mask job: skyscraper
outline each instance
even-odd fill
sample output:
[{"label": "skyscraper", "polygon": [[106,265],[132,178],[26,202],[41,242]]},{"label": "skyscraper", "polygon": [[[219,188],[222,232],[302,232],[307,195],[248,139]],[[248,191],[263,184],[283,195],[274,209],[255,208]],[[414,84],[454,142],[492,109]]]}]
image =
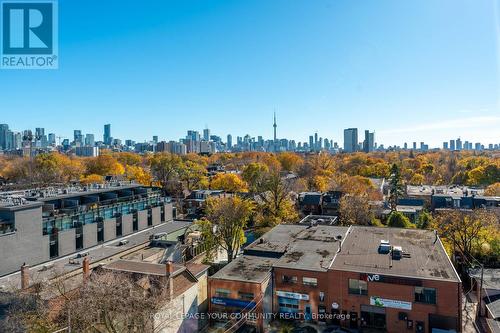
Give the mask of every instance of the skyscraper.
[{"label": "skyscraper", "polygon": [[188,130],[187,133],[186,139],[191,140],[195,142],[196,142],[200,141],[201,137],[199,132],[194,130]]},{"label": "skyscraper", "polygon": [[109,124],[105,124],[104,127],[104,131],[103,140],[105,145],[111,145],[112,138],[111,135],[111,125]]},{"label": "skyscraper", "polygon": [[83,135],[81,134],[81,130],[74,130],[74,141],[75,145],[77,143],[83,143]]},{"label": "skyscraper", "polygon": [[449,143],[450,150],[453,150],[451,151],[455,150],[455,140],[450,140],[450,145]]},{"label": "skyscraper", "polygon": [[347,152],[354,152],[358,150],[358,132],[357,128],[349,128],[344,130],[344,151]]},{"label": "skyscraper", "polygon": [[233,135],[229,134],[227,136],[227,148],[230,149],[232,148],[232,136]]},{"label": "skyscraper", "polygon": [[462,150],[462,142],[460,138],[459,138],[455,141],[456,145],[456,149],[458,150]]},{"label": "skyscraper", "polygon": [[6,124],[0,124],[0,149],[6,149],[7,137],[7,135],[9,130],[9,126]]},{"label": "skyscraper", "polygon": [[365,130],[365,138],[363,144],[363,148],[364,152],[372,152],[374,149],[374,132],[371,132],[370,134],[369,130]]},{"label": "skyscraper", "polygon": [[85,145],[88,146],[94,146],[95,144],[94,134],[86,134],[85,139]]},{"label": "skyscraper", "polygon": [[272,150],[277,151],[277,127],[276,118],[276,114],[274,111],[274,120],[273,125],[274,135],[274,139],[273,143],[274,149]]},{"label": "skyscraper", "polygon": [[55,133],[49,133],[48,136],[48,143],[51,145],[55,145],[56,143],[56,137]]},{"label": "skyscraper", "polygon": [[210,129],[206,128],[203,131],[203,138],[205,141],[209,141],[210,139]]},{"label": "skyscraper", "polygon": [[36,140],[41,140],[41,139],[45,134],[44,135],[45,131],[44,128],[36,128],[35,130],[35,134]]}]

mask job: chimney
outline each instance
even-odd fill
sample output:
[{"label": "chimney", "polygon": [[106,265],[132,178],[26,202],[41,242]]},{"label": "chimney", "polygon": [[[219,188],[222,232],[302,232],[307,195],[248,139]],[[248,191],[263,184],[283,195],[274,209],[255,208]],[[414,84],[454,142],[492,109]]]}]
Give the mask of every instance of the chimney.
[{"label": "chimney", "polygon": [[21,265],[21,289],[24,290],[28,289],[30,284],[29,279],[30,279],[29,272],[29,265],[26,264],[26,263],[23,263],[22,267]]},{"label": "chimney", "polygon": [[90,275],[90,262],[88,257],[85,257],[83,260],[82,265],[83,273],[83,277],[84,281],[86,281]]},{"label": "chimney", "polygon": [[169,296],[170,300],[173,300],[173,287],[174,289],[173,280],[174,266],[172,261],[168,260],[166,264],[166,271],[169,282]]}]

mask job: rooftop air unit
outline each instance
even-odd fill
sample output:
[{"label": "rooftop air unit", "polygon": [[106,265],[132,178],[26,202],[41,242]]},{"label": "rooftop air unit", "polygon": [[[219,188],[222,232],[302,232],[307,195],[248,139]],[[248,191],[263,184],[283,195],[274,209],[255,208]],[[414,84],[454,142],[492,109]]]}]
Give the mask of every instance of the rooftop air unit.
[{"label": "rooftop air unit", "polygon": [[382,254],[388,254],[391,250],[391,246],[389,241],[387,240],[381,240],[379,245],[378,252]]},{"label": "rooftop air unit", "polygon": [[392,259],[397,260],[401,259],[403,255],[403,251],[401,246],[393,246],[392,249]]}]

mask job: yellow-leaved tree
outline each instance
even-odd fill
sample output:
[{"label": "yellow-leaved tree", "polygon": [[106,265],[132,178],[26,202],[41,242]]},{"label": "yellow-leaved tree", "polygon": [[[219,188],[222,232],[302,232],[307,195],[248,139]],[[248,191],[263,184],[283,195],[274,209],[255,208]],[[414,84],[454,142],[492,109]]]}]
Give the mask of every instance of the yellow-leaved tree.
[{"label": "yellow-leaved tree", "polygon": [[233,193],[238,192],[248,192],[248,186],[246,182],[238,175],[233,173],[220,173],[215,175],[212,179],[210,184],[210,188],[216,190],[223,190],[227,192]]},{"label": "yellow-leaved tree", "polygon": [[198,223],[201,228],[203,237],[211,249],[220,247],[226,250],[229,263],[235,258],[241,246],[245,241],[244,231],[247,225],[249,219],[253,211],[253,205],[250,201],[242,199],[238,196],[233,196],[229,197],[213,197],[206,200],[206,219],[202,220]]}]

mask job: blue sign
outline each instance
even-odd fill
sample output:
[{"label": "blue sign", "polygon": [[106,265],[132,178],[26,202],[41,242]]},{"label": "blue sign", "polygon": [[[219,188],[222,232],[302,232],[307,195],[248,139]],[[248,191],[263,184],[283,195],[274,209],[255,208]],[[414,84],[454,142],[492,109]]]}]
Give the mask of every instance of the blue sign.
[{"label": "blue sign", "polygon": [[58,54],[57,31],[57,2],[54,0],[45,0],[23,1],[2,0],[0,8],[1,12],[1,46],[1,58],[0,67],[8,69],[25,69],[58,68],[58,63],[57,58]]},{"label": "blue sign", "polygon": [[255,307],[256,303],[252,301],[246,301],[235,299],[216,297],[212,297],[211,300],[212,304],[231,307],[244,308],[251,309]]}]

